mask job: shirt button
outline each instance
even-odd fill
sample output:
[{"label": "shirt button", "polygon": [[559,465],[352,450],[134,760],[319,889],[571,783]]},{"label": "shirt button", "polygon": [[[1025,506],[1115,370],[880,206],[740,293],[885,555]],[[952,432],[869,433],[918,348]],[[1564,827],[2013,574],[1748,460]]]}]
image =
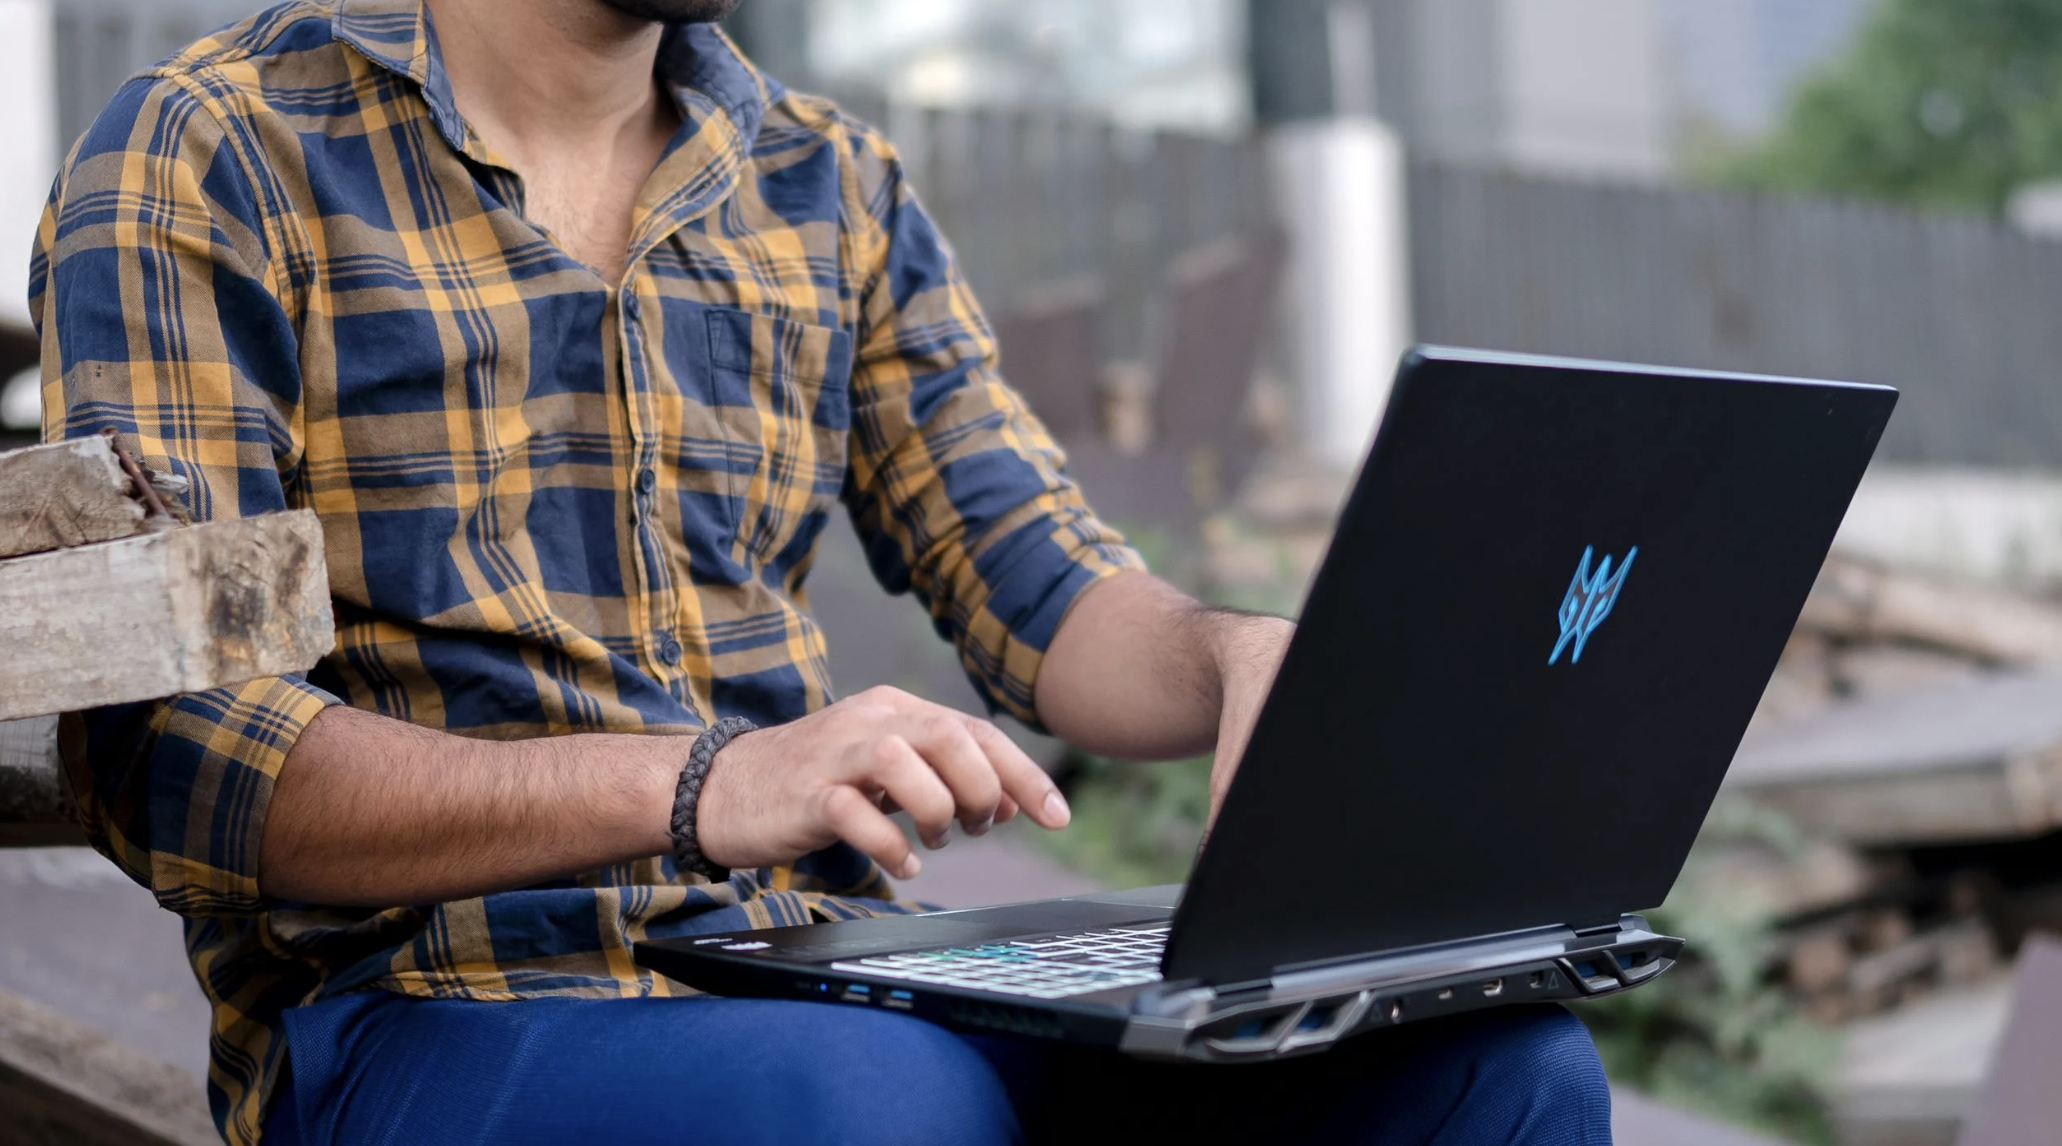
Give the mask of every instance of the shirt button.
[{"label": "shirt button", "polygon": [[622,296],[622,308],[625,315],[634,320],[640,315],[641,305],[637,296],[633,293],[626,291]]},{"label": "shirt button", "polygon": [[670,634],[661,638],[657,650],[660,661],[669,666],[677,665],[682,657],[682,646]]},{"label": "shirt button", "polygon": [[636,477],[636,488],[640,494],[648,496],[653,492],[656,486],[656,475],[652,468],[646,467],[640,469]]}]

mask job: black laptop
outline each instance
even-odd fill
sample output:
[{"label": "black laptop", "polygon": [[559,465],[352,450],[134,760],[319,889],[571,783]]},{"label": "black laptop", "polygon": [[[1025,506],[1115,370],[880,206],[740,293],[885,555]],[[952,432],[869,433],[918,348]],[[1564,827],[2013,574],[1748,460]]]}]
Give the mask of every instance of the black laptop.
[{"label": "black laptop", "polygon": [[1149,1057],[1243,1062],[1318,1050],[1360,1031],[1478,1008],[1613,994],[1650,981],[1671,966],[1684,941],[1652,932],[1637,911],[1662,901],[1679,872],[1897,400],[1893,389],[1420,347],[1404,358],[1384,417],[1214,830],[1185,886],[639,943],[638,963],[704,991],[900,1010],[957,1027],[1101,1044]]}]

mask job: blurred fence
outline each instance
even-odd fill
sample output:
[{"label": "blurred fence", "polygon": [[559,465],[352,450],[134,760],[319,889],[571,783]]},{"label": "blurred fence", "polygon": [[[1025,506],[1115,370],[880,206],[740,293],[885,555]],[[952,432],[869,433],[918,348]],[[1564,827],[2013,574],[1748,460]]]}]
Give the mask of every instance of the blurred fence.
[{"label": "blurred fence", "polygon": [[1513,350],[1889,383],[1905,392],[1882,449],[1886,460],[2002,466],[2062,466],[2062,243],[2033,238],[1987,219],[1845,203],[1673,188],[1630,188],[1541,179],[1418,161],[1409,176],[1416,333],[1424,340]]},{"label": "blurred fence", "polygon": [[[1418,158],[1409,168],[1412,286],[1417,336],[1428,341],[1535,352],[1884,382],[1906,391],[1882,452],[1894,461],[2062,467],[2062,247],[1984,219],[1841,203],[1676,188],[1608,186],[1449,165]],[[880,126],[901,152],[914,185],[956,247],[966,274],[991,311],[1000,313],[1051,288],[1091,282],[1104,302],[1102,354],[1142,358],[1150,303],[1181,255],[1266,226],[1271,212],[1266,158],[1259,142],[1126,130],[1101,121],[1037,110],[920,108],[839,92],[847,110]],[[124,77],[254,6],[254,0],[64,0],[55,6],[61,138],[72,141]]]},{"label": "blurred fence", "polygon": [[[1048,286],[1093,280],[1109,302],[1104,349],[1113,356],[1136,356],[1149,300],[1181,254],[1262,226],[1268,215],[1264,156],[1255,142],[1127,130],[1077,115],[992,109],[927,109],[889,104],[872,92],[839,93],[846,110],[881,127],[897,146],[924,201],[953,241],[966,274],[989,309],[1005,308]],[[258,9],[262,0],[62,0],[54,6],[60,139],[68,149],[124,79],[220,26]]]},{"label": "blurred fence", "polygon": [[68,150],[126,78],[193,42],[212,29],[234,21],[264,6],[262,0],[58,0],[53,4],[56,96],[61,145]]},{"label": "blurred fence", "polygon": [[1180,255],[1260,229],[1271,221],[1265,155],[1257,141],[1122,129],[1100,120],[1052,112],[999,109],[937,109],[885,103],[876,96],[846,93],[839,98],[845,110],[880,127],[901,154],[914,188],[952,242],[967,277],[990,311],[1005,309],[1054,284],[1094,279],[1108,303],[1104,348],[1114,356],[1135,356],[1146,317],[1145,308]]}]

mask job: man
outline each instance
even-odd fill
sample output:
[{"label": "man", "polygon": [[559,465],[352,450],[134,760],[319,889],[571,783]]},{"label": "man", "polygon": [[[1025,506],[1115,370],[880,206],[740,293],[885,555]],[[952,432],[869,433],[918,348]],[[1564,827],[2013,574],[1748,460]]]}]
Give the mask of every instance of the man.
[{"label": "man", "polygon": [[[1540,1011],[1368,1040],[1313,1061],[1245,1070],[1158,1068],[1070,1050],[964,1038],[900,1015],[800,1004],[696,998],[630,962],[637,939],[901,911],[882,872],[911,877],[921,863],[887,813],[905,808],[930,846],[1018,814],[1058,830],[1069,812],[1048,779],[990,724],[883,689],[834,702],[801,587],[824,516],[842,499],[884,587],[921,598],[992,705],[1101,754],[1164,758],[1216,745],[1220,794],[1290,632],[1288,623],[1207,610],[1154,579],[1063,476],[1057,450],[997,374],[987,328],[885,142],[823,101],[782,91],[709,26],[725,0],[295,0],[219,33],[124,87],[67,161],[41,229],[33,276],[51,437],[120,429],[154,465],[189,478],[195,516],[216,519],[308,506],[323,518],[338,628],[337,649],[310,673],[89,714],[67,723],[68,763],[94,843],[184,918],[196,971],[215,1008],[209,1097],[229,1142],[992,1142],[1078,1123],[1082,1100],[1157,1132],[1406,1142],[1605,1141],[1608,1108],[1593,1050],[1572,1018]],[[1383,873],[1283,873],[1285,878],[1382,878]]]}]

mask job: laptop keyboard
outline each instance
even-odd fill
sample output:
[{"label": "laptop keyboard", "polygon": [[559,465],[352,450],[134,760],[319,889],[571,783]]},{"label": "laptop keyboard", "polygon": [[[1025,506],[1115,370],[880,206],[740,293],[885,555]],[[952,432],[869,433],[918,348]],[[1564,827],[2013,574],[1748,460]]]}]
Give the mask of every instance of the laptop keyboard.
[{"label": "laptop keyboard", "polygon": [[1053,999],[1158,981],[1169,925],[1146,928],[1114,928],[975,946],[908,952],[832,964],[833,969],[881,978],[973,989],[1040,999]]}]

